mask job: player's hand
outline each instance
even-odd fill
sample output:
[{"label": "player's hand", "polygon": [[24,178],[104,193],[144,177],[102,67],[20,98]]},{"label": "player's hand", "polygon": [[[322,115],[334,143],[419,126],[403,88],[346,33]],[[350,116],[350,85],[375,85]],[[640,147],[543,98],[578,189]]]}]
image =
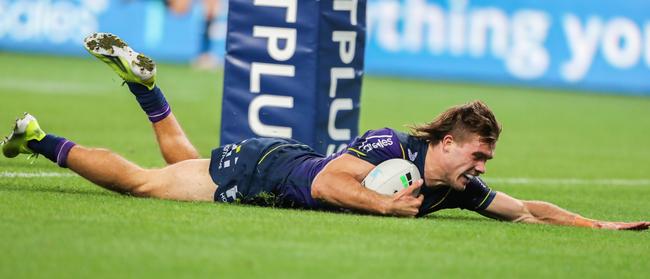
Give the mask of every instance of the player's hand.
[{"label": "player's hand", "polygon": [[595,223],[595,227],[597,228],[615,230],[647,230],[650,226],[650,222],[608,222],[600,221]]},{"label": "player's hand", "polygon": [[422,203],[424,198],[423,195],[417,194],[424,183],[422,179],[418,179],[420,180],[415,181],[408,187],[400,191],[391,197],[390,205],[389,206],[388,215],[398,216],[403,217],[413,217],[417,214]]}]

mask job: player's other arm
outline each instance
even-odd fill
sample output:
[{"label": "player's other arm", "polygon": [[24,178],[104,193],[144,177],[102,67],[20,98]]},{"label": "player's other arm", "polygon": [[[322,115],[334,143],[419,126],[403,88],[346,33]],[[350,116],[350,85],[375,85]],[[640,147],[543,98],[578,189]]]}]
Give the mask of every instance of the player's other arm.
[{"label": "player's other arm", "polygon": [[548,202],[538,201],[527,201],[519,200],[498,191],[492,203],[480,214],[497,219],[515,222],[559,225],[583,227],[620,230],[646,230],[650,226],[650,222],[612,222],[589,219],[568,211]]},{"label": "player's other arm", "polygon": [[312,184],[311,194],[314,199],[336,206],[374,214],[400,216],[416,216],[424,196],[414,197],[413,192],[422,186],[422,180],[416,182],[409,187],[397,193],[393,196],[386,196],[370,190],[364,187],[360,183],[365,177],[375,166],[365,161],[348,154],[345,154],[328,163],[326,167],[317,175]]}]

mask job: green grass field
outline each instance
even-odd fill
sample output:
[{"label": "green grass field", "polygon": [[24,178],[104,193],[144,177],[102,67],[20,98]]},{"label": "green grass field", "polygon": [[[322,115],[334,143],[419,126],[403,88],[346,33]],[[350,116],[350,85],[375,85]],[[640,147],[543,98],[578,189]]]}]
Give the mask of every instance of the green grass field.
[{"label": "green grass field", "polygon": [[[103,190],[42,158],[31,164],[22,156],[16,159],[0,158],[0,278],[376,278],[559,277],[648,278],[650,267],[650,232],[623,232],[497,222],[470,212],[457,210],[442,211],[422,219],[405,219],[205,203],[174,202],[123,196]],[[404,130],[406,125],[429,120],[446,107],[480,98],[490,105],[505,128],[494,159],[488,164],[487,178],[493,188],[519,198],[545,200],[592,218],[626,221],[650,220],[650,98],[474,85],[464,85],[368,77],[364,81],[360,126],[362,130],[387,126]],[[24,111],[34,114],[47,132],[64,136],[86,146],[107,147],[137,163],[151,168],[163,165],[148,121],[119,79],[103,64],[92,59],[34,56],[0,53],[0,123],[8,135],[13,120]],[[218,144],[222,73],[197,72],[185,66],[159,65],[159,81],[178,119],[204,157]]]}]

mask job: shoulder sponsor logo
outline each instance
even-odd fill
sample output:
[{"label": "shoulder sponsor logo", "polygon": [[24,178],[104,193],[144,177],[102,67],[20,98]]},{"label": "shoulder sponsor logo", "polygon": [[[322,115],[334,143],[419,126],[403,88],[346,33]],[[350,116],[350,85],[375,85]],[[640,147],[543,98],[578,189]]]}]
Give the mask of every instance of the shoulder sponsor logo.
[{"label": "shoulder sponsor logo", "polygon": [[[394,143],[390,135],[385,137],[371,137],[367,138],[365,142],[360,145],[360,149],[365,152],[369,152],[375,149],[379,149],[389,147],[387,146],[392,146]],[[371,139],[372,138],[371,142],[367,139]]]},{"label": "shoulder sponsor logo", "polygon": [[410,161],[415,161],[416,157],[417,159],[418,153],[419,152],[413,152],[409,149],[407,147],[408,156]]}]

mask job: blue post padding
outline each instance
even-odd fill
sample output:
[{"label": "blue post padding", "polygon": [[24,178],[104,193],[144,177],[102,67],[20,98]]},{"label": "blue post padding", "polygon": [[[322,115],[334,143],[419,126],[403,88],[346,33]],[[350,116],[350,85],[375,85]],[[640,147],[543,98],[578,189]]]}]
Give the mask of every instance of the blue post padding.
[{"label": "blue post padding", "polygon": [[312,146],[322,153],[333,152],[356,136],[358,131],[359,106],[365,42],[365,0],[335,0],[327,1],[305,0],[246,0],[234,0],[229,2],[228,26],[222,111],[221,144],[231,143],[251,137],[269,136],[294,138]]}]

